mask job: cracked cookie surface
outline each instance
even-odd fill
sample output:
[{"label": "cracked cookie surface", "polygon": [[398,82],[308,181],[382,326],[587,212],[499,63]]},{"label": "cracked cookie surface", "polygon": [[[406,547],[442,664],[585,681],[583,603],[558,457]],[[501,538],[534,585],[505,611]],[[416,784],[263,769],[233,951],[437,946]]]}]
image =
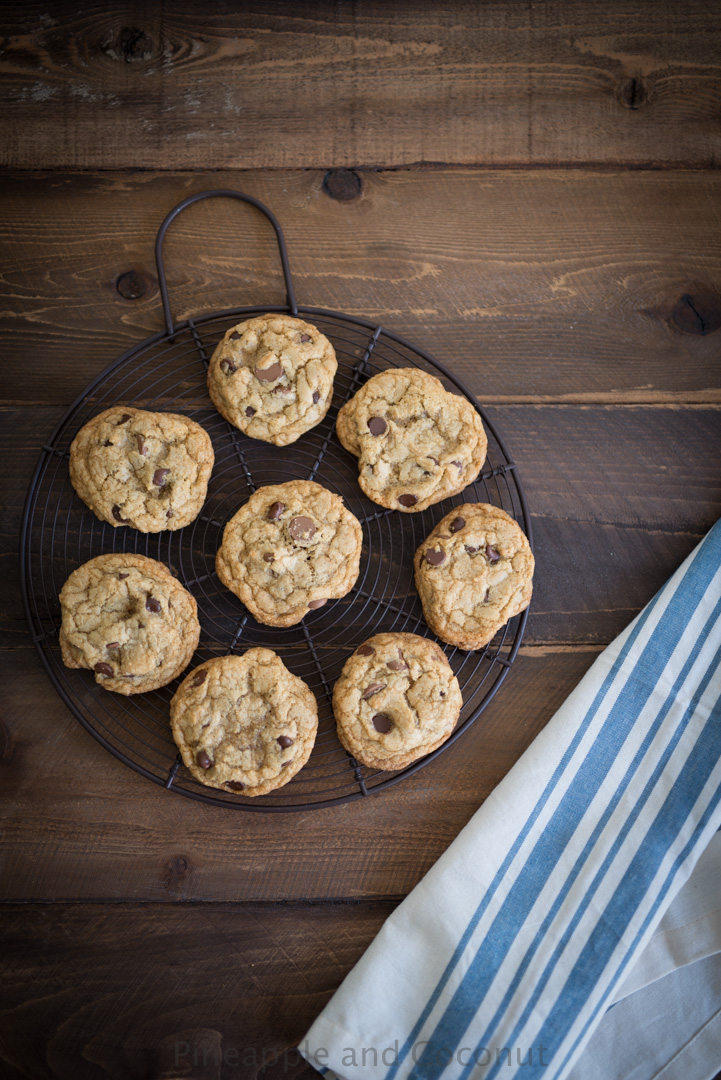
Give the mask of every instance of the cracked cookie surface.
[{"label": "cracked cookie surface", "polygon": [[452,734],[462,706],[462,697],[457,680],[442,649],[435,643],[413,633],[379,633],[362,644],[346,662],[333,691],[333,707],[340,742],[357,760],[368,766],[386,770],[402,769],[440,746]]},{"label": "cracked cookie surface", "polygon": [[316,700],[311,690],[300,678],[292,674],[272,650],[255,646],[241,656],[233,655],[212,659],[194,669],[184,680],[171,701],[171,729],[185,765],[195,779],[206,785],[250,796],[263,795],[287,783],[306,763],[314,745],[318,722]]},{"label": "cracked cookie surface", "polygon": [[70,575],[61,591],[62,622],[60,636],[63,662],[67,667],[94,669],[96,682],[108,690],[127,695],[158,689],[173,680],[188,664],[198,643],[200,630],[195,599],[162,563],[141,555],[117,553],[98,556],[83,564]]},{"label": "cracked cookie surface", "polygon": [[382,506],[415,513],[462,490],[476,478],[485,460],[487,440],[479,414],[467,399],[446,391],[439,379],[419,369],[399,368],[382,372],[372,377],[338,413],[337,434],[343,446],[359,458],[359,485],[367,496]]},{"label": "cracked cookie surface", "polygon": [[331,404],[337,361],[332,344],[315,326],[300,319],[289,316],[268,314],[242,322],[228,330],[214,352],[208,370],[208,388],[213,403],[225,419],[251,437],[278,445],[289,445],[322,420]]},{"label": "cracked cookie surface", "polygon": [[458,506],[441,520],[417,550],[414,561],[416,586],[420,596],[426,621],[435,634],[447,643],[468,651],[483,648],[507,621],[527,607],[531,600],[534,559],[527,538],[515,520],[502,510],[490,504],[476,503]]},{"label": "cracked cookie surface", "polygon": [[152,412],[119,405],[107,410],[85,424],[71,444],[69,467],[71,481],[77,494],[99,518],[114,526],[129,525],[143,532],[155,532],[180,529],[194,520],[203,506],[214,461],[213,448],[208,434],[199,424],[180,414]]},{"label": "cracked cookie surface", "polygon": [[257,620],[271,626],[289,626],[300,622],[307,613],[324,605],[328,600],[345,596],[352,588],[358,576],[362,543],[362,528],[355,516],[344,506],[342,498],[312,481],[297,480],[259,488],[227,524],[216,560],[216,569],[221,582],[237,595]]}]

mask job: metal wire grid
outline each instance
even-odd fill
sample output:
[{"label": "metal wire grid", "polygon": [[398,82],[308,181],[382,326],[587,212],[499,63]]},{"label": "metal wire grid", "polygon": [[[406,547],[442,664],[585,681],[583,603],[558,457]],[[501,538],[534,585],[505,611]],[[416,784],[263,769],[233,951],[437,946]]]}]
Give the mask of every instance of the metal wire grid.
[{"label": "metal wire grid", "polygon": [[[528,611],[513,619],[482,652],[468,653],[441,644],[460,683],[465,705],[453,734],[441,748],[401,772],[389,774],[360,765],[339,745],[331,705],[331,690],[347,658],[366,638],[381,631],[404,631],[431,637],[413,582],[413,554],[426,535],[453,506],[468,501],[492,502],[518,519],[530,540],[531,525],[518,473],[492,423],[458,379],[428,354],[372,322],[322,309],[296,306],[291,292],[288,305],[219,311],[173,326],[166,306],[170,332],[152,336],[107,367],[70,408],[43,449],[27,496],[21,538],[21,586],[34,641],[55,688],[77,718],[115,756],[158,785],[203,802],[253,811],[299,810],[339,804],[385,789],[431,762],[478,717],[506,676],[520,645]],[[64,668],[57,637],[60,621],[58,593],[71,571],[101,553],[126,551],[162,560],[197,598],[202,635],[193,663],[260,645],[276,650],[290,670],[309,684],[319,704],[319,731],[309,762],[288,785],[257,800],[208,788],[193,779],[182,764],[169,729],[169,702],[183,676],[157,691],[126,697],[103,690],[89,671]],[[357,461],[341,447],[334,430],[338,410],[370,376],[389,367],[417,366],[440,377],[447,387],[462,391],[480,411],[489,437],[488,459],[479,480],[457,496],[414,515],[384,509],[366,498],[357,483]],[[339,494],[362,523],[364,539],[359,578],[351,594],[311,613],[297,627],[271,628],[257,622],[217,578],[214,564],[224,525],[259,485],[311,478]],[[78,430],[99,411],[120,403],[153,410],[182,412],[203,425],[212,439],[216,458],[206,503],[197,521],[177,532],[146,534],[100,522],[71,489],[67,466],[69,446]],[[209,356],[230,325],[259,314],[289,311],[307,318],[332,340],[339,361],[332,405],[324,421],[289,447],[277,448],[246,437],[217,414],[208,398],[205,376]]]}]

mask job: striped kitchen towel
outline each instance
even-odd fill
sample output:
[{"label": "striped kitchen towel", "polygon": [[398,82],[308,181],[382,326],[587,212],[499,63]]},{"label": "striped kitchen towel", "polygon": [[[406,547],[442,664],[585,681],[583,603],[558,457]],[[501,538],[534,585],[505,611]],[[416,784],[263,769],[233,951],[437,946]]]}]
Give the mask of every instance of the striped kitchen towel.
[{"label": "striped kitchen towel", "polygon": [[394,913],[310,1030],[299,1049],[317,1069],[348,1080],[452,1080],[567,1076],[623,981],[721,821],[721,525],[720,521],[631,625],[598,658],[586,676],[436,864]]}]

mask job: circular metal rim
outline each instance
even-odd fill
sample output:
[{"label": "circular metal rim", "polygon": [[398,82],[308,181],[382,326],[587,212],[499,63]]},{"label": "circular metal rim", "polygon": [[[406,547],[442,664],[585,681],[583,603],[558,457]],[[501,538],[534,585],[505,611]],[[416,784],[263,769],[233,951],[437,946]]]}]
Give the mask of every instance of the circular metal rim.
[{"label": "circular metal rim", "polygon": [[248,306],[224,309],[192,317],[175,324],[171,334],[166,328],[146,338],[106,365],[66,409],[41,452],[31,479],[23,509],[20,537],[19,567],[21,592],[25,613],[36,650],[55,689],[73,715],[96,740],[117,759],[158,786],[199,802],[228,809],[265,813],[282,813],[328,808],[359,800],[386,790],[428,765],[457,740],[480,716],[505,680],[521,645],[530,609],[530,605],[521,613],[507,659],[500,661],[495,656],[490,666],[501,663],[502,669],[477,706],[439,748],[401,771],[392,774],[367,791],[363,790],[321,801],[282,805],[230,802],[205,793],[172,786],[172,778],[165,782],[111,744],[84,716],[60,683],[41,644],[45,635],[35,623],[29,597],[27,553],[28,533],[39,479],[54,451],[52,444],[74,414],[93,392],[109,375],[148,348],[165,341],[172,343],[177,334],[214,320],[247,317],[267,313],[319,316],[359,325],[394,341],[423,359],[457,387],[478,412],[506,460],[506,468],[511,470],[523,520],[523,529],[533,549],[532,525],[524,490],[518,470],[495,426],[475,397],[462,381],[440,361],[401,335],[371,320],[324,308],[286,303],[282,305]]}]

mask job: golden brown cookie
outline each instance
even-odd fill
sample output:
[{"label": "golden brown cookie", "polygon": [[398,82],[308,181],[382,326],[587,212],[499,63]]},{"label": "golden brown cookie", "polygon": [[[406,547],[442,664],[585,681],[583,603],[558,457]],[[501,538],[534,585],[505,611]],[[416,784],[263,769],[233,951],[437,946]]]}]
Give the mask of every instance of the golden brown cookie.
[{"label": "golden brown cookie", "polygon": [[443,743],[453,731],[462,707],[462,697],[457,680],[442,649],[432,641],[410,633],[379,633],[362,644],[346,662],[333,690],[333,706],[340,741],[352,756],[365,765],[384,770],[399,770],[431,752]]},{"label": "golden brown cookie", "polygon": [[502,510],[490,504],[476,503],[458,506],[443,518],[417,550],[415,557],[415,579],[426,621],[435,634],[445,642],[465,650],[475,650],[484,647],[510,618],[524,610],[531,600],[534,559],[527,539],[515,520]]},{"label": "golden brown cookie", "polygon": [[71,481],[78,495],[98,517],[114,526],[129,525],[145,533],[180,529],[194,520],[203,506],[214,461],[211,439],[201,426],[183,415],[145,411],[124,405],[105,410],[82,427],[71,444],[69,467]]},{"label": "golden brown cookie", "polygon": [[359,484],[367,496],[380,505],[410,513],[420,511],[445,498],[461,491],[476,478],[485,460],[487,440],[479,414],[466,398],[447,392],[437,378],[417,368],[399,368],[382,372],[372,377],[338,413],[337,434],[343,446],[358,457]]},{"label": "golden brown cookie", "polygon": [[330,599],[345,596],[352,588],[358,576],[362,543],[362,528],[355,516],[344,506],[342,498],[312,481],[294,480],[283,484],[265,486],[256,491],[225,527],[222,545],[217,554],[216,569],[222,583],[238,596],[257,620],[271,626],[289,626],[300,622],[307,613],[322,606]]},{"label": "golden brown cookie", "polygon": [[61,591],[62,623],[60,635],[63,663],[70,668],[94,669],[96,682],[108,690],[127,695],[149,691],[165,685],[181,673],[188,664],[198,643],[200,630],[195,599],[162,563],[141,555],[117,553],[98,556],[82,565],[69,576]]},{"label": "golden brown cookie", "polygon": [[185,765],[195,779],[206,785],[251,796],[263,795],[286,784],[306,764],[314,744],[318,723],[316,699],[308,686],[289,671],[273,651],[263,648],[251,648],[241,656],[231,655],[210,660],[196,668],[185,679],[171,701],[171,729]]},{"label": "golden brown cookie", "polygon": [[269,314],[245,321],[228,330],[214,352],[208,370],[208,388],[212,401],[225,419],[251,437],[281,446],[292,443],[323,419],[331,404],[337,361],[332,344],[317,328],[301,319],[279,314]]}]

